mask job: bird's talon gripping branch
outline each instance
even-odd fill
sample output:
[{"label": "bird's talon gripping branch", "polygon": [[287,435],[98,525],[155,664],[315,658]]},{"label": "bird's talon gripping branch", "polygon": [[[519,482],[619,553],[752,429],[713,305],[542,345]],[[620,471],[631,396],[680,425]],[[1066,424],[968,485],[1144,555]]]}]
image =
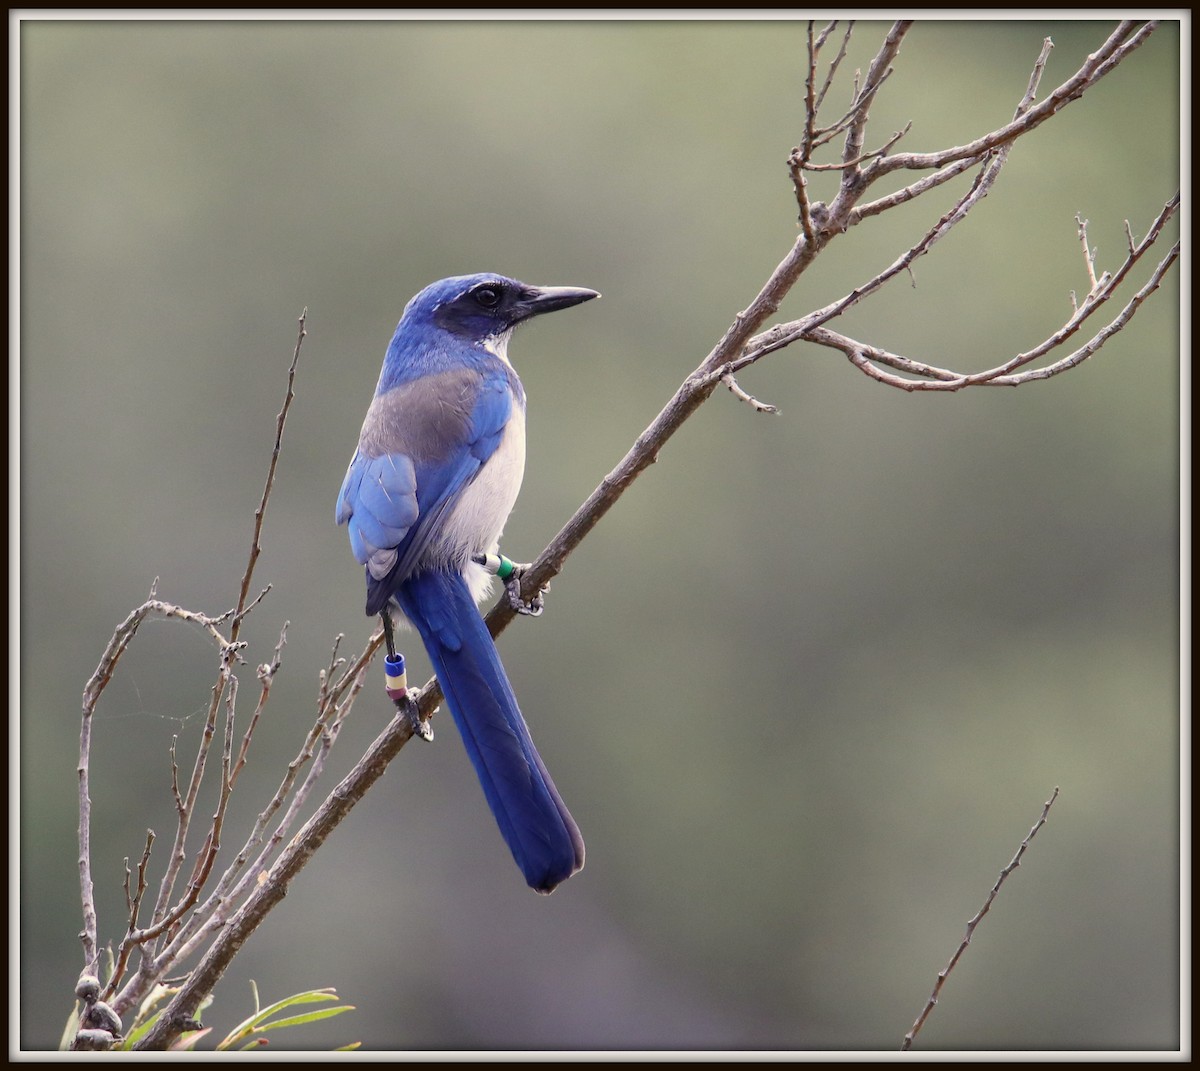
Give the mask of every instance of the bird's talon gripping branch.
[{"label": "bird's talon gripping branch", "polygon": [[522,599],[520,574],[518,574],[506,583],[505,588],[510,607],[523,616],[538,617],[544,612],[545,606],[543,593],[549,590],[548,584],[538,591],[527,601]]},{"label": "bird's talon gripping branch", "polygon": [[531,567],[531,563],[516,563],[502,554],[481,554],[473,557],[473,561],[482,566],[505,583],[506,596],[511,608],[519,614],[534,617],[540,616],[545,610],[544,593],[549,592],[550,588],[548,584],[544,585],[527,601],[522,598],[521,587],[521,578]]},{"label": "bird's talon gripping branch", "polygon": [[409,693],[404,699],[397,703],[398,709],[402,709],[408,719],[414,736],[431,743],[434,739],[434,733],[429,721],[420,719],[419,707],[415,693]]}]

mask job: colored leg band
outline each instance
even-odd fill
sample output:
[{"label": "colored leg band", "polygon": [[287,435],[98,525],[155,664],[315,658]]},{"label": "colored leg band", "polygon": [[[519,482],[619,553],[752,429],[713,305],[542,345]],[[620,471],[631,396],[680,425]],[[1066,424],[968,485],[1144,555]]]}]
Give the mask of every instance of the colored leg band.
[{"label": "colored leg band", "polygon": [[405,660],[402,654],[385,657],[386,691],[388,696],[393,700],[403,699],[407,694],[407,680]]},{"label": "colored leg band", "polygon": [[511,578],[516,570],[516,565],[504,555],[490,554],[483,554],[474,556],[473,560],[484,567],[487,571],[505,582]]}]

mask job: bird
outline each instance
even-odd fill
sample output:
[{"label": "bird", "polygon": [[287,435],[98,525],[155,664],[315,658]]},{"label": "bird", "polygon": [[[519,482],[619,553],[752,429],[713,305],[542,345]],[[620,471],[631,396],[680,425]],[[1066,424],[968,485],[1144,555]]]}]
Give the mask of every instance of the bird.
[{"label": "bird", "polygon": [[484,563],[498,551],[499,539],[522,483],[525,459],[525,390],[507,355],[513,329],[532,318],[601,296],[589,288],[531,285],[491,272],[444,278],[424,288],[407,303],[384,357],[381,372],[337,499],[336,522],[347,527],[352,552],[366,572],[366,615],[381,617],[390,648],[393,608],[398,608],[420,636],[500,832],[531,889],[548,894],[585,864],[583,838],[535,747],[496,647],[476,605],[489,595],[493,576]]}]

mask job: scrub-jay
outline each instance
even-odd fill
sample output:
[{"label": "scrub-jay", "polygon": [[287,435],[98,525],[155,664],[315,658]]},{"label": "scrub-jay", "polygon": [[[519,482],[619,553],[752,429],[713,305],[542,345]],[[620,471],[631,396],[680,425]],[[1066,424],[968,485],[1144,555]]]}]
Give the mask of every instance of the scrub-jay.
[{"label": "scrub-jay", "polygon": [[489,593],[491,574],[479,561],[493,553],[522,482],[525,456],[525,392],[506,354],[513,328],[530,317],[575,305],[600,295],[588,288],[534,287],[491,273],[447,278],[425,288],[408,303],[386,353],[376,390],[338,497],[336,522],[347,525],[353,554],[366,567],[367,615],[381,614],[390,641],[390,605],[395,602],[419,632],[502,835],[531,888],[546,894],[584,865],[583,839],[535,748],[496,649],[475,604]]}]

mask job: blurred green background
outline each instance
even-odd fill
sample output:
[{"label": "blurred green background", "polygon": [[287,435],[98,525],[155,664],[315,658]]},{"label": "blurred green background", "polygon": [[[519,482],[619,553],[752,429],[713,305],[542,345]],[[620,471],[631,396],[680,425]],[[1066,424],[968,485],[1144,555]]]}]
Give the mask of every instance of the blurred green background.
[{"label": "blurred green background", "polygon": [[[517,621],[500,646],[536,741],[587,838],[588,867],[549,899],[528,892],[501,841],[448,717],[431,747],[411,746],[316,857],[222,982],[205,1020],[221,1034],[250,1011],[250,978],[266,1000],[328,985],[359,1010],[274,1043],[325,1048],[357,1039],[367,1048],[897,1048],[976,909],[1057,784],[1063,795],[945,988],[918,1048],[1172,1048],[1179,1043],[1179,316],[1177,271],[1130,327],[1074,373],[1017,390],[914,397],[871,383],[833,352],[794,346],[743,375],[742,386],[782,411],[761,417],[722,390],[693,418],[569,562],[540,621]],[[79,695],[114,627],[158,581],[161,598],[214,614],[235,603],[301,309],[310,318],[256,581],[274,588],[250,618],[244,686],[290,620],[283,668],[239,788],[226,842],[238,845],[312,722],[318,673],[338,632],[352,652],[369,636],[360,571],[333,519],[334,499],[396,319],[414,291],[444,275],[494,269],[534,283],[592,286],[605,298],[520,331],[511,350],[530,397],[530,454],[524,489],[503,543],[511,557],[532,558],[620,457],[783,257],[797,233],[786,159],[802,128],[803,22],[54,22],[21,25],[21,1040],[28,1049],[57,1044],[81,962],[75,838]],[[1073,216],[1089,218],[1100,269],[1120,264],[1125,218],[1139,237],[1179,183],[1179,32],[1168,24],[1109,79],[1019,145],[989,198],[914,270],[833,326],[894,351],[958,368],[983,369],[1044,338],[1087,290]],[[162,862],[173,826],[167,751],[175,734],[190,764],[216,662],[199,631],[155,620],[139,634],[98,709],[92,767],[96,891],[103,938],[121,936],[123,863],[155,828]],[[871,146],[913,120],[901,148],[925,151],[963,142],[1010,119],[1045,36],[1055,39],[1043,97],[1108,36],[1110,22],[919,22],[871,114]],[[801,315],[871,277],[918,239],[963,185],[854,229],[794,289],[779,316]],[[330,761],[331,787],[390,717],[373,676]],[[861,23],[828,111],[841,114],[853,70],[870,62],[885,25]],[[410,643],[416,680],[428,664]]]}]

